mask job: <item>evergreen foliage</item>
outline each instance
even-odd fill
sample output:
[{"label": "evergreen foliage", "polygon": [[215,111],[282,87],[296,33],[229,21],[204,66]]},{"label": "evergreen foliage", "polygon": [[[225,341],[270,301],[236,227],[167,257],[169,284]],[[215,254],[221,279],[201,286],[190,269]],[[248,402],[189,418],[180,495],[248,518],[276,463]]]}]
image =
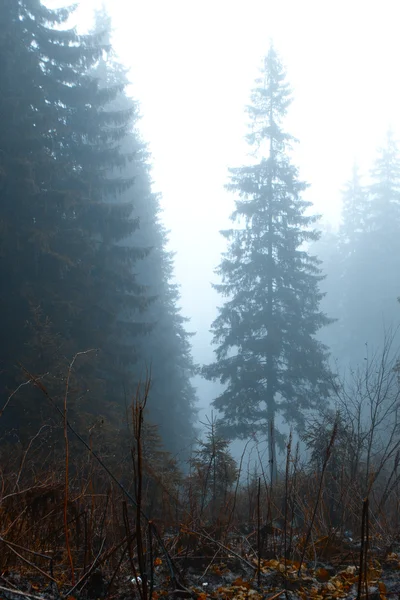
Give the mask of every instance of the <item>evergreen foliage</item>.
[{"label": "evergreen foliage", "polygon": [[[159,199],[152,193],[148,154],[137,133],[138,107],[124,92],[129,82],[124,69],[112,58],[110,21],[104,13],[98,15],[96,31],[83,36],[65,27],[72,9],[49,10],[38,0],[6,0],[0,6],[0,70],[3,78],[0,94],[0,195],[1,263],[0,323],[2,334],[0,347],[2,406],[21,380],[18,362],[41,379],[57,402],[63,399],[66,374],[74,356],[78,354],[70,380],[68,401],[71,421],[79,420],[83,433],[102,414],[119,428],[125,403],[129,403],[145,365],[152,366],[155,396],[153,413],[165,424],[164,432],[179,448],[190,439],[195,394],[190,382],[193,371],[189,340],[177,304],[180,295],[172,282],[172,258],[166,250],[166,234],[160,221]],[[23,396],[15,395],[8,406],[2,424],[30,435],[54,412],[35,389],[27,396],[25,387]]]},{"label": "evergreen foliage", "polygon": [[321,288],[325,294],[320,305],[326,313],[336,320],[331,326],[322,330],[318,335],[319,339],[329,347],[332,353],[332,359],[336,366],[348,365],[354,357],[364,351],[364,346],[357,335],[357,328],[360,324],[353,319],[354,315],[349,319],[345,319],[344,315],[354,306],[359,305],[359,291],[354,283],[358,281],[357,274],[362,265],[363,259],[361,245],[361,241],[369,211],[369,201],[367,188],[363,185],[359,172],[358,166],[354,163],[351,177],[345,185],[342,196],[342,221],[338,231],[325,228],[320,239],[311,244],[311,251],[318,255],[323,264],[322,270],[328,276],[321,284]]},{"label": "evergreen foliage", "polygon": [[231,170],[231,180],[227,188],[238,196],[232,219],[238,227],[222,232],[230,244],[217,271],[223,282],[214,287],[227,299],[212,326],[216,351],[216,362],[204,368],[205,377],[220,381],[227,386],[213,404],[223,415],[223,430],[231,437],[248,437],[256,430],[268,432],[271,476],[276,466],[275,447],[275,419],[278,412],[287,421],[303,424],[304,411],[322,402],[328,396],[330,376],[326,348],[315,338],[319,329],[331,321],[318,309],[322,295],[318,289],[321,278],[318,259],[307,253],[304,243],[318,239],[319,233],[312,227],[317,218],[306,213],[311,204],[301,197],[307,185],[298,179],[298,174],[289,157],[290,144],[293,140],[281,126],[290,103],[290,94],[284,70],[275,51],[272,47],[265,59],[261,76],[252,95],[252,105],[247,109],[253,126],[247,141],[257,150],[254,164]]},{"label": "evergreen foliage", "polygon": [[385,144],[379,151],[368,186],[362,184],[357,168],[353,168],[353,176],[346,186],[343,195],[342,220],[338,233],[312,247],[324,261],[324,271],[328,274],[324,289],[327,293],[323,306],[327,313],[337,317],[337,323],[323,333],[322,340],[329,345],[340,368],[354,367],[382,347],[385,331],[397,326],[399,320],[396,303],[399,287],[397,274],[400,268],[400,160],[398,149],[392,133],[388,132]]},{"label": "evergreen foliage", "polygon": [[391,131],[388,131],[385,145],[380,149],[372,173],[372,183],[370,187],[371,203],[371,216],[367,226],[367,232],[368,236],[365,244],[366,256],[365,260],[370,263],[369,278],[371,293],[372,289],[371,266],[374,274],[374,293],[371,297],[371,310],[370,319],[376,321],[382,332],[382,324],[386,327],[392,326],[398,319],[396,299],[398,294],[399,285],[398,275],[400,268],[400,158],[398,146]]},{"label": "evergreen foliage", "polygon": [[[121,199],[134,204],[133,216],[139,227],[124,240],[124,245],[141,250],[143,258],[134,267],[135,277],[145,291],[149,301],[140,315],[135,315],[135,321],[146,328],[146,334],[136,339],[125,332],[128,346],[134,347],[138,359],[134,368],[120,374],[125,383],[125,391],[131,397],[139,380],[143,380],[147,371],[151,371],[152,382],[148,408],[151,421],[157,424],[166,446],[182,460],[187,456],[194,439],[194,417],[195,391],[190,381],[196,371],[191,356],[190,334],[185,329],[186,319],[179,313],[179,288],[173,281],[173,254],[167,250],[167,234],[161,220],[160,197],[152,191],[150,156],[146,146],[143,142],[137,127],[140,116],[137,104],[124,90],[116,98],[113,104],[115,108],[131,110],[134,115],[131,129],[121,142],[124,153],[130,157],[123,170],[125,177],[134,180],[134,185],[122,193]],[[96,70],[101,86],[118,85],[125,88],[127,80],[125,71],[112,55],[104,58]],[[99,11],[96,20],[96,32],[107,30],[108,22],[107,14]],[[129,325],[131,318],[130,313],[124,313],[120,318]]]},{"label": "evergreen foliage", "polygon": [[228,495],[237,479],[238,473],[237,465],[229,449],[229,442],[222,437],[217,431],[215,420],[213,418],[206,423],[206,432],[205,439],[200,441],[190,460],[191,474],[190,482],[192,487],[191,493],[196,495],[200,501],[200,519],[204,512],[208,512],[213,521],[217,516],[221,517],[221,511],[226,509]]}]

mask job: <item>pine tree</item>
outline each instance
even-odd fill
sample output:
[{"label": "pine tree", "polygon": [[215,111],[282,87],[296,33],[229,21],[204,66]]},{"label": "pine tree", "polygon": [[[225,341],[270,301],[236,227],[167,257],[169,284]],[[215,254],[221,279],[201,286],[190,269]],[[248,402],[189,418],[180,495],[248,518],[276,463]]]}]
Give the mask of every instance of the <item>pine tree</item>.
[{"label": "pine tree", "polygon": [[[0,68],[3,83],[0,93],[0,196],[1,249],[0,276],[1,285],[0,300],[0,313],[2,336],[0,347],[2,402],[3,407],[9,392],[16,386],[15,363],[24,359],[30,344],[37,356],[36,361],[48,360],[39,373],[55,366],[52,357],[63,342],[58,339],[40,306],[42,283],[39,276],[49,268],[49,280],[54,263],[63,261],[64,257],[53,248],[58,240],[60,220],[55,217],[67,191],[57,189],[55,182],[59,165],[50,149],[51,133],[57,122],[56,112],[45,92],[45,65],[39,46],[47,27],[61,23],[67,16],[66,11],[49,11],[36,0],[23,2],[7,0],[0,7]],[[49,39],[49,46],[53,42],[56,51],[71,37],[69,33],[60,32]],[[12,415],[13,402],[6,413],[12,423],[22,421],[24,412],[15,409]],[[47,341],[47,348],[36,349],[40,338]],[[32,331],[40,323],[41,333]]]},{"label": "pine tree", "polygon": [[[341,370],[348,367],[354,368],[381,348],[388,330],[398,325],[399,319],[396,308],[396,298],[398,294],[398,280],[400,248],[400,157],[393,135],[389,130],[384,145],[379,151],[375,165],[371,173],[371,182],[369,186],[363,185],[356,166],[343,194],[342,220],[336,240],[325,238],[325,247],[330,246],[328,253],[319,245],[313,248],[324,260],[328,276],[324,288],[327,293],[323,306],[329,315],[331,307],[336,307],[337,323],[322,333],[320,339],[329,345]],[[325,262],[327,254],[331,259]]]},{"label": "pine tree", "polygon": [[352,176],[346,185],[342,197],[342,221],[340,229],[340,239],[341,243],[347,250],[347,254],[351,255],[355,252],[355,248],[359,240],[360,236],[365,229],[367,219],[369,203],[367,191],[362,184],[358,166],[355,162],[353,166]]},{"label": "pine tree", "polygon": [[341,325],[340,338],[340,355],[342,366],[349,364],[354,366],[369,354],[376,352],[383,342],[385,330],[395,325],[398,321],[396,302],[397,297],[400,248],[400,157],[392,133],[388,132],[385,146],[380,149],[374,168],[371,173],[372,184],[367,188],[362,187],[359,180],[354,178],[344,197],[339,249],[341,269],[341,276],[337,283],[340,290],[341,299],[338,305]]},{"label": "pine tree", "polygon": [[202,518],[204,511],[208,508],[209,515],[214,523],[217,516],[221,519],[222,511],[226,511],[228,494],[237,479],[238,473],[237,465],[229,449],[229,442],[223,438],[217,433],[216,423],[213,417],[202,424],[206,426],[205,439],[199,440],[196,448],[189,462],[191,470],[190,484],[200,506],[199,517]]},{"label": "pine tree", "polygon": [[335,297],[337,306],[338,326],[332,331],[332,335],[336,334],[336,344],[332,347],[341,368],[353,365],[364,357],[365,343],[363,337],[367,324],[363,310],[360,306],[360,291],[363,296],[369,292],[368,283],[368,275],[369,267],[366,253],[365,238],[367,234],[370,215],[370,200],[367,188],[362,185],[357,166],[353,166],[352,178],[346,184],[342,199],[342,218],[338,236],[337,265],[331,286],[335,287]]},{"label": "pine tree", "polygon": [[[124,311],[133,316],[145,308],[146,300],[133,275],[134,266],[144,252],[122,242],[137,229],[132,203],[121,199],[121,193],[133,184],[133,180],[120,175],[117,169],[123,167],[127,159],[119,147],[131,126],[132,110],[113,110],[110,104],[123,88],[120,84],[102,89],[90,72],[106,51],[99,35],[78,36],[75,31],[54,26],[67,22],[70,10],[48,10],[37,0],[6,0],[0,10],[0,61],[6,84],[0,93],[0,107],[3,118],[0,126],[2,259],[0,275],[2,288],[0,312],[3,332],[1,354],[6,373],[5,382],[11,389],[15,384],[9,365],[21,360],[34,373],[54,372],[60,361],[37,352],[37,343],[31,331],[32,314],[39,306],[45,332],[51,332],[57,342],[57,353],[67,365],[76,353],[93,347],[101,350],[97,361],[81,360],[76,364],[79,376],[73,388],[76,401],[75,415],[83,418],[86,411],[113,414],[122,395],[115,385],[118,364],[137,360],[131,346],[124,345],[121,333],[128,327],[117,318]],[[128,328],[132,336],[141,333],[144,325],[132,318]],[[38,415],[36,404],[32,403],[23,407],[35,419]],[[51,392],[60,393],[60,382],[57,371]]]},{"label": "pine tree", "polygon": [[[187,319],[181,315],[179,307],[179,288],[173,281],[173,255],[166,249],[167,235],[160,218],[161,210],[158,196],[152,192],[150,172],[147,162],[147,152],[138,152],[130,165],[130,172],[135,175],[135,214],[139,221],[139,229],[134,242],[148,251],[136,270],[137,280],[146,290],[151,299],[141,317],[145,323],[150,324],[149,332],[137,340],[138,361],[135,368],[136,378],[141,379],[147,369],[151,369],[152,382],[148,407],[151,420],[158,425],[159,430],[167,449],[179,455],[180,460],[188,456],[194,437],[194,423],[196,396],[191,380],[196,371],[191,354],[190,334],[186,329]],[[137,140],[133,138],[131,142],[133,148]]]},{"label": "pine tree", "polygon": [[320,239],[311,245],[311,250],[322,262],[322,270],[327,276],[321,284],[321,290],[326,294],[321,303],[321,307],[328,316],[334,318],[335,322],[329,328],[322,328],[317,337],[330,348],[332,361],[337,368],[341,369],[351,364],[364,348],[356,329],[357,325],[353,315],[347,320],[346,313],[350,316],[351,306],[358,306],[359,292],[354,284],[357,280],[360,272],[363,268],[363,258],[360,254],[361,242],[369,216],[370,205],[367,188],[362,185],[358,167],[354,164],[351,178],[345,185],[342,196],[342,207],[341,222],[338,232],[331,229],[324,229]]},{"label": "pine tree", "polygon": [[304,411],[316,405],[328,396],[330,376],[326,349],[315,337],[320,328],[329,323],[329,319],[319,310],[321,277],[317,259],[306,252],[304,243],[318,239],[318,232],[310,228],[317,219],[305,213],[311,204],[300,197],[307,186],[299,180],[297,170],[290,161],[289,150],[292,139],[281,126],[291,101],[284,70],[275,50],[271,48],[265,59],[261,76],[252,95],[252,105],[247,109],[253,126],[247,140],[258,151],[255,164],[231,170],[231,181],[227,188],[239,196],[232,219],[238,226],[223,233],[230,245],[217,271],[223,282],[214,287],[227,298],[211,328],[217,345],[216,362],[203,369],[207,378],[221,381],[227,387],[212,404],[223,414],[223,431],[234,437],[248,437],[255,430],[267,431],[271,478],[276,476],[275,425],[276,414],[281,414],[285,420],[302,424]]},{"label": "pine tree", "polygon": [[143,193],[136,204],[140,225],[141,242],[150,247],[150,251],[139,266],[137,273],[138,281],[144,285],[153,299],[142,316],[153,325],[148,335],[141,338],[139,345],[140,353],[139,368],[143,373],[146,367],[151,367],[152,383],[149,407],[151,418],[157,424],[167,448],[172,452],[179,454],[180,459],[187,457],[194,439],[194,422],[196,395],[191,380],[196,371],[191,354],[190,334],[186,329],[187,319],[181,315],[179,307],[179,288],[173,281],[173,255],[166,249],[167,235],[160,219],[160,208],[158,196],[151,192],[149,174],[144,164],[136,164],[138,185],[143,184]]},{"label": "pine tree", "polygon": [[381,315],[380,322],[383,316],[387,325],[392,325],[397,318],[397,311],[396,300],[399,286],[400,250],[400,156],[397,144],[391,131],[387,133],[386,143],[380,150],[372,172],[372,183],[370,187],[371,205],[371,216],[367,226],[368,239],[366,244],[374,270],[375,275],[374,288],[378,293],[374,295],[374,305],[372,309],[375,315]]},{"label": "pine tree", "polygon": [[[151,370],[152,385],[148,406],[151,420],[158,425],[160,433],[167,448],[178,455],[181,460],[187,455],[194,436],[193,422],[194,418],[195,391],[190,381],[195,369],[191,355],[190,335],[185,328],[187,320],[179,313],[179,288],[173,281],[173,255],[167,251],[167,234],[161,220],[160,197],[152,191],[150,156],[138,130],[139,112],[137,104],[123,91],[113,100],[113,107],[122,110],[131,110],[134,116],[131,129],[122,140],[123,152],[130,157],[123,170],[125,176],[134,180],[134,185],[123,193],[122,198],[134,205],[133,215],[139,227],[123,242],[127,247],[131,246],[142,252],[143,259],[134,266],[136,280],[144,290],[149,301],[139,316],[134,314],[134,320],[146,328],[146,334],[132,337],[125,332],[126,343],[132,347],[137,359],[135,365],[130,365],[120,374],[125,386],[127,396],[131,396],[139,380],[143,380],[147,370]],[[125,70],[110,53],[97,66],[95,72],[103,88],[112,85],[126,86],[127,81]],[[110,19],[103,9],[96,14],[95,32],[110,31]],[[133,316],[125,312],[120,318],[129,326]]]}]

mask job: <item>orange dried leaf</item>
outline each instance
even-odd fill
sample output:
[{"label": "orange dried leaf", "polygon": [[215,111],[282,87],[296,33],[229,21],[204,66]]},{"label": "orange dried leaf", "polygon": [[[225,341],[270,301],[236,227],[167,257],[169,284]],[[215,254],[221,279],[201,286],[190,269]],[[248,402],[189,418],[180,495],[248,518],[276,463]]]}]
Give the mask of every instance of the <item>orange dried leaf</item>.
[{"label": "orange dried leaf", "polygon": [[232,585],[238,587],[243,587],[247,589],[251,588],[250,587],[250,583],[245,581],[240,577],[239,577],[234,581],[233,581]]},{"label": "orange dried leaf", "polygon": [[315,573],[316,578],[321,582],[327,582],[331,578],[330,574],[327,569],[326,569],[322,567],[318,569],[317,569]]},{"label": "orange dried leaf", "polygon": [[385,583],[381,581],[378,582],[378,587],[379,591],[381,594],[385,594],[387,591],[387,589]]}]

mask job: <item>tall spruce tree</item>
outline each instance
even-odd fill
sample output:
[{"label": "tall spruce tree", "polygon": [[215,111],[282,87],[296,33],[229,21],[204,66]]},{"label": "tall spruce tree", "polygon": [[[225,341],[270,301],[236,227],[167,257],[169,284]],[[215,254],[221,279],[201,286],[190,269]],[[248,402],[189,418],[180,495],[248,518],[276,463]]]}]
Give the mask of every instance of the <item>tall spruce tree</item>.
[{"label": "tall spruce tree", "polygon": [[340,227],[337,236],[326,236],[312,248],[323,259],[324,269],[328,276],[323,288],[327,293],[322,305],[327,312],[337,317],[337,323],[320,333],[320,339],[330,347],[340,369],[354,368],[370,355],[381,349],[384,342],[385,331],[397,326],[399,322],[396,300],[398,294],[400,262],[400,156],[393,133],[389,131],[372,170],[369,185],[363,185],[358,169],[354,166],[352,177],[345,186]]},{"label": "tall spruce tree", "polygon": [[340,228],[340,243],[346,250],[346,254],[350,255],[354,254],[358,241],[366,226],[368,212],[369,202],[367,189],[363,186],[358,166],[355,162],[353,166],[352,175],[350,179],[346,184],[342,197],[342,220]]},{"label": "tall spruce tree", "polygon": [[217,271],[223,283],[213,286],[227,299],[212,326],[216,351],[216,362],[204,368],[205,377],[226,383],[226,388],[212,403],[222,414],[223,430],[231,437],[247,437],[256,430],[267,431],[271,479],[276,475],[275,416],[280,413],[286,421],[302,424],[305,411],[322,402],[329,394],[330,380],[326,349],[316,338],[317,331],[331,321],[318,309],[321,298],[319,261],[305,250],[304,243],[318,239],[319,233],[310,227],[316,222],[316,217],[305,214],[311,204],[300,197],[307,185],[299,180],[297,170],[290,161],[289,150],[293,138],[284,131],[281,125],[291,101],[284,70],[275,49],[271,47],[264,61],[262,72],[251,97],[252,103],[248,108],[252,128],[247,141],[257,152],[256,163],[231,170],[231,181],[226,188],[238,197],[232,219],[238,227],[222,232],[230,244]]},{"label": "tall spruce tree", "polygon": [[397,307],[396,303],[400,264],[400,158],[396,143],[390,131],[384,145],[379,151],[375,165],[371,173],[371,184],[367,187],[362,187],[358,178],[354,177],[344,196],[339,251],[341,270],[337,283],[341,298],[338,303],[340,326],[340,335],[339,356],[342,366],[350,365],[354,366],[365,358],[367,353],[373,353],[383,345],[384,331],[398,323]]},{"label": "tall spruce tree", "polygon": [[394,321],[398,321],[396,300],[399,286],[400,272],[400,158],[398,146],[392,131],[388,131],[385,144],[379,151],[374,167],[371,172],[372,182],[369,190],[371,199],[371,215],[367,227],[368,238],[367,242],[368,258],[375,267],[375,289],[379,293],[374,295],[373,314],[377,316],[382,324],[382,316],[388,326],[394,325]]},{"label": "tall spruce tree", "polygon": [[[134,185],[122,194],[122,198],[134,205],[133,215],[139,227],[123,241],[125,245],[140,248],[144,258],[134,266],[136,280],[144,289],[149,301],[140,315],[133,315],[134,320],[146,327],[146,333],[138,337],[125,332],[126,343],[130,345],[137,359],[135,365],[128,364],[126,369],[122,369],[120,375],[128,396],[134,393],[137,384],[151,368],[151,387],[149,400],[147,405],[151,421],[157,424],[164,443],[169,450],[179,455],[180,460],[187,457],[190,446],[194,439],[194,417],[195,391],[190,381],[195,369],[191,355],[190,335],[185,328],[186,319],[179,313],[179,288],[173,281],[173,254],[167,251],[167,234],[161,220],[160,198],[152,190],[150,156],[138,130],[139,112],[137,104],[124,90],[112,101],[115,109],[131,109],[134,116],[131,129],[122,140],[123,152],[130,157],[123,170],[125,176],[134,180]],[[104,55],[102,61],[97,65],[94,73],[99,79],[101,87],[115,85],[126,86],[127,79],[125,70],[112,54]],[[95,32],[110,31],[110,19],[104,9],[96,13]],[[129,325],[133,316],[125,312],[119,317]]]},{"label": "tall spruce tree", "polygon": [[336,337],[331,347],[340,368],[354,365],[363,358],[365,350],[366,332],[368,321],[359,301],[361,297],[368,303],[365,295],[370,295],[371,290],[368,281],[369,277],[368,273],[369,269],[365,244],[368,233],[370,214],[370,200],[367,188],[362,183],[357,166],[353,166],[352,178],[347,182],[342,197],[342,217],[338,237],[336,270],[330,274],[331,284],[335,291],[335,296],[331,299],[336,303],[338,322],[333,328],[332,334]]},{"label": "tall spruce tree", "polygon": [[[186,329],[187,319],[181,315],[179,307],[179,287],[172,281],[173,273],[173,257],[166,249],[167,238],[165,230],[160,220],[160,210],[158,197],[148,189],[148,194],[141,197],[142,202],[137,204],[137,213],[140,217],[140,231],[143,235],[143,242],[150,245],[150,251],[139,266],[137,273],[138,281],[144,285],[153,299],[142,317],[152,324],[151,331],[139,340],[140,359],[138,363],[138,377],[147,366],[151,366],[152,383],[148,407],[150,416],[153,422],[158,424],[160,433],[167,448],[181,459],[187,458],[195,437],[194,424],[196,396],[191,380],[196,371],[191,354],[190,334]],[[149,180],[142,182],[149,186]]]},{"label": "tall spruce tree", "polygon": [[[35,374],[51,373],[46,382],[52,393],[60,392],[60,377],[74,355],[89,348],[101,350],[97,361],[79,360],[80,379],[71,388],[70,400],[75,393],[75,416],[83,417],[87,411],[99,414],[108,410],[112,414],[121,395],[115,386],[118,363],[135,361],[132,348],[123,343],[126,329],[134,336],[144,329],[142,323],[132,317],[128,326],[118,318],[122,311],[137,314],[145,307],[146,299],[133,274],[135,264],[143,255],[143,250],[122,243],[137,227],[131,201],[121,200],[121,193],[133,184],[133,179],[119,174],[117,168],[123,167],[127,158],[119,147],[131,126],[132,110],[113,110],[111,103],[122,88],[121,84],[101,88],[90,72],[105,52],[99,35],[78,36],[75,31],[57,27],[67,22],[70,10],[48,10],[37,0],[7,0],[0,6],[0,69],[5,83],[0,92],[0,176],[2,244],[0,318],[3,333],[1,347],[3,389],[12,389],[16,382],[10,368],[20,359]],[[22,401],[16,413],[16,425],[29,424],[41,418],[37,402]],[[18,408],[18,398],[13,398],[13,404]],[[42,344],[51,338],[53,343]]]},{"label": "tall spruce tree", "polygon": [[322,329],[318,334],[318,338],[331,349],[331,360],[337,368],[341,369],[353,362],[356,356],[360,357],[364,350],[364,346],[357,332],[359,325],[352,314],[350,319],[345,318],[352,306],[356,308],[359,303],[359,289],[357,292],[357,283],[359,272],[363,269],[362,258],[360,254],[362,237],[364,234],[369,215],[370,206],[367,188],[362,183],[358,167],[354,163],[351,177],[345,185],[342,196],[342,205],[341,224],[337,231],[325,228],[322,233],[321,238],[310,246],[311,251],[319,257],[322,262],[322,270],[327,276],[321,284],[321,289],[325,294],[320,306],[327,315],[337,320],[329,327]]}]

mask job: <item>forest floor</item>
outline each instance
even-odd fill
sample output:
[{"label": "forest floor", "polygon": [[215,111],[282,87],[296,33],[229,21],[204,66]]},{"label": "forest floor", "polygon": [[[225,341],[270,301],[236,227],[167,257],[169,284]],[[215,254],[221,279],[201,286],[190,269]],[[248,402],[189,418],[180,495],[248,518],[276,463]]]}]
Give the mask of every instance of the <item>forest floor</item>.
[{"label": "forest floor", "polygon": [[74,589],[66,584],[70,577],[57,577],[57,582],[50,581],[35,570],[26,568],[3,572],[0,576],[0,600],[96,600],[102,598],[113,600],[127,600],[133,598],[148,600],[152,588],[152,600],[188,598],[195,600],[304,600],[353,599],[382,600],[400,598],[400,552],[383,553],[377,548],[371,548],[365,561],[362,576],[362,584],[360,589],[360,544],[355,546],[325,560],[304,560],[302,565],[297,561],[287,561],[271,558],[259,560],[250,555],[237,553],[231,554],[218,547],[213,557],[197,555],[174,556],[173,561],[174,569],[172,577],[168,563],[162,555],[155,557],[151,584],[144,592],[141,579],[137,580],[126,567],[113,579],[111,569],[106,564],[86,577],[84,583]]},{"label": "forest floor", "polygon": [[[285,599],[296,600],[341,598],[350,600],[358,597],[359,577],[359,553],[347,553],[333,558],[328,562],[306,561],[300,566],[300,562],[274,559],[262,559],[259,566],[261,571],[258,576],[258,561],[247,557],[243,560],[233,557],[222,560],[204,560],[202,565],[198,558],[187,560],[184,572],[184,581],[193,598],[197,600],[262,600]],[[384,558],[374,557],[372,552],[368,560],[366,576],[364,571],[360,598],[367,598],[371,600],[383,600],[391,598],[400,598],[400,554],[392,553]],[[164,570],[165,579],[156,586],[154,597],[170,596],[171,592],[166,590],[165,583],[169,581],[167,574]],[[176,591],[175,596],[185,597],[185,591]]]}]

